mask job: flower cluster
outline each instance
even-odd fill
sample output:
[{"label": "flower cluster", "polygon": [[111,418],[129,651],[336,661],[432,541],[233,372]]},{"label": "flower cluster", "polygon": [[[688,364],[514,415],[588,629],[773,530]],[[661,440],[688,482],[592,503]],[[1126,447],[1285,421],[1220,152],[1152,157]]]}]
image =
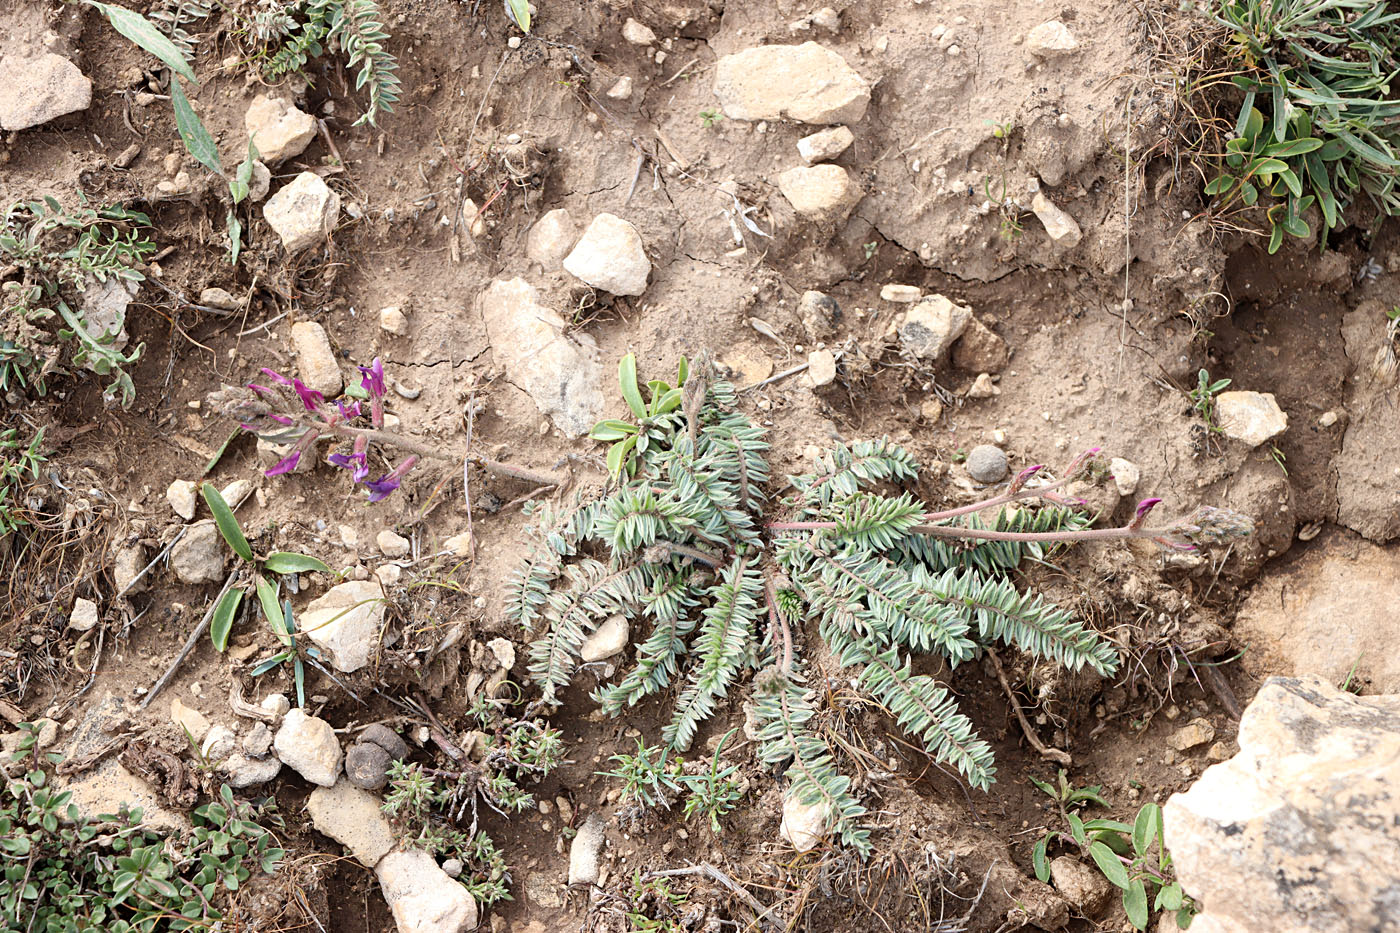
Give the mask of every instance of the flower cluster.
[{"label": "flower cluster", "polygon": [[354,482],[367,488],[370,502],[380,501],[396,490],[419,459],[415,454],[406,457],[377,479],[370,480],[369,454],[371,441],[384,425],[385,378],[381,361],[377,358],[368,366],[358,367],[362,375],[361,386],[368,401],[370,431],[353,424],[365,415],[363,402],[338,400],[333,404],[300,381],[266,368],[261,370],[269,384],[249,383],[246,391],[231,389],[218,394],[223,408],[239,420],[243,428],[277,444],[292,444],[292,450],[264,473],[268,476],[282,475],[295,470],[303,457],[308,455],[323,438],[351,439],[351,453],[332,453],[327,459],[331,464],[350,471]]}]

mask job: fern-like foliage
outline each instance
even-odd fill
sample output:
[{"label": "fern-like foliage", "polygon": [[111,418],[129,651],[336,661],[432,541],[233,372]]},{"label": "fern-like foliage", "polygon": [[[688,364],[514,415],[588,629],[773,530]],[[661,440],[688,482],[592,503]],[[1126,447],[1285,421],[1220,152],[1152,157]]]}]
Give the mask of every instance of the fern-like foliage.
[{"label": "fern-like foliage", "polygon": [[150,11],[148,18],[164,33],[169,37],[186,61],[193,61],[199,38],[189,33],[185,27],[189,26],[212,15],[214,6],[212,0],[167,0]]},{"label": "fern-like foliage", "polygon": [[[955,668],[997,641],[1077,671],[1085,666],[1107,676],[1118,666],[1112,646],[1060,608],[1018,587],[1010,575],[1024,559],[1043,559],[1046,547],[1018,542],[970,542],[926,536],[919,529],[939,520],[916,496],[897,488],[918,477],[915,458],[887,438],[837,446],[819,458],[810,473],[787,478],[792,493],[781,502],[795,529],[764,525],[771,483],[764,432],[739,411],[732,385],[713,381],[696,408],[648,416],[638,406],[633,458],[610,493],[566,514],[541,508],[534,533],[538,543],[509,583],[505,614],[534,633],[529,670],[547,702],[556,703],[574,677],[586,638],[604,618],[619,613],[651,624],[631,663],[620,659],[615,679],[595,686],[591,697],[613,716],[671,687],[678,693],[661,737],[672,749],[683,752],[750,672],[760,760],[786,775],[789,796],[821,809],[841,841],[865,853],[871,846],[865,811],[822,724],[826,716],[803,678],[799,647],[804,633],[825,640],[848,682],[880,704],[932,757],[959,770],[972,786],[985,789],[995,778],[994,756],[945,684],[915,668],[918,656],[931,655]],[[1044,532],[1084,526],[1086,520],[1066,508],[1006,508],[985,520],[995,530]],[[985,527],[976,514],[952,519],[969,527]]]}]

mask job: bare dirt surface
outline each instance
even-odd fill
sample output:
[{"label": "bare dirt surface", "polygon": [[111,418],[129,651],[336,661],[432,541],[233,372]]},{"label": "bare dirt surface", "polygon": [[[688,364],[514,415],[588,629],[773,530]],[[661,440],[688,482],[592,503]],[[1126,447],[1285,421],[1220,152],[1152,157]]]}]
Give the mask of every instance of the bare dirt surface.
[{"label": "bare dirt surface", "polygon": [[[1,49],[42,46],[72,59],[93,82],[92,106],[0,142],[0,199],[120,202],[150,213],[158,255],[128,317],[131,343],[145,343],[131,409],[104,408],[96,379],[57,378],[44,398],[11,391],[3,426],[48,427],[49,460],[28,495],[35,522],[0,545],[5,597],[0,693],[13,720],[54,717],[68,734],[108,695],[147,743],[190,758],[167,714],[172,698],[233,726],[227,697],[234,682],[252,700],[292,689],[285,673],[249,677],[276,639],[245,620],[222,655],[202,640],[154,704],[138,707],[218,591],[216,585],[182,585],[164,563],[118,598],[118,553],[139,543],[145,565],[181,528],[164,495],[173,480],[256,483],[239,516],[258,550],[302,550],[363,579],[387,562],[373,542],[387,528],[411,539],[372,665],[338,681],[310,672],[309,707],[342,730],[384,719],[416,729],[393,699],[421,699],[450,730],[469,731],[466,710],[492,668],[486,640],[528,641],[502,621],[502,585],[522,554],[521,482],[473,475],[475,559],[445,549],[468,525],[458,465],[415,469],[401,494],[373,507],[331,466],[269,479],[252,437],[239,434],[207,474],[201,472],[237,426],[205,404],[210,391],[251,381],[261,367],[296,372],[291,325],[321,322],[348,378],[377,355],[395,386],[389,409],[407,432],[462,447],[471,405],[473,449],[510,464],[570,472],[576,489],[598,489],[605,477],[600,446],[562,433],[508,377],[477,300],[492,280],[523,277],[601,354],[608,417],[623,413],[610,375],[629,350],[653,376],[706,349],[744,387],[743,408],[772,432],[774,476],[795,472],[808,446],[891,435],[927,467],[917,492],[934,504],[972,498],[962,459],[975,444],[1001,445],[1012,467],[1062,463],[1095,445],[1141,469],[1135,491],[1095,490],[1104,523],[1122,523],[1140,498],[1161,496],[1172,513],[1224,504],[1255,517],[1258,534],[1228,550],[1199,556],[1119,544],[1077,547],[1025,576],[1121,646],[1126,663],[1116,683],[1010,660],[1007,672],[1042,741],[1073,755],[1072,782],[1102,785],[1117,820],[1188,785],[1213,756],[1230,755],[1235,719],[1270,667],[1222,663],[1247,646],[1231,626],[1251,587],[1284,587],[1320,543],[1324,561],[1351,561],[1341,536],[1393,568],[1386,542],[1400,532],[1394,356],[1385,316],[1394,287],[1393,232],[1341,238],[1326,255],[1291,242],[1275,257],[1200,220],[1199,182],[1176,157],[1176,104],[1161,68],[1164,10],[1112,3],[837,2],[838,28],[812,23],[813,8],[786,0],[542,0],[535,34],[521,42],[495,2],[390,0],[385,24],[403,71],[404,97],[379,128],[351,126],[364,104],[343,64],[329,55],[308,65],[309,88],[290,81],[275,90],[323,121],[307,150],[273,170],[273,191],[304,169],[323,175],[345,206],[329,241],[290,258],[256,209],[239,266],[228,263],[221,184],[184,153],[150,59],[88,9],[16,0],[0,16]],[[629,822],[604,771],[609,757],[659,733],[664,703],[616,721],[599,718],[579,685],[557,713],[571,762],[530,790],[573,809],[481,820],[509,862],[514,898],[483,913],[491,931],[628,930],[622,909],[634,869],[713,864],[798,930],[1119,930],[1127,921],[1117,905],[1088,919],[1031,874],[1031,846],[1059,817],[1026,777],[1052,778],[1055,767],[1030,748],[988,661],[941,672],[997,755],[999,780],[988,794],[972,791],[913,748],[880,710],[840,705],[835,726],[885,779],[863,781],[881,853],[868,864],[827,845],[800,857],[778,839],[781,787],[743,744],[729,751],[751,788],[721,836],[673,812]],[[811,40],[837,52],[874,86],[869,110],[840,159],[866,193],[845,223],[800,219],[776,187],[813,125],[705,118],[718,57],[748,48]],[[301,812],[312,787],[287,768],[273,787],[295,858],[287,891],[262,903],[257,930],[385,931],[395,928],[375,880]],[[653,267],[641,297],[611,297],[526,258],[527,231],[557,207],[582,224],[605,210],[636,225]],[[879,296],[893,282],[964,303],[1011,351],[992,371],[911,360],[890,330],[901,307]],[[192,100],[231,167],[242,157],[244,111],[263,87],[240,61],[232,12],[203,21]],[[1206,430],[1186,395],[1201,367],[1243,389],[1274,393],[1290,429],[1257,449]],[[568,838],[594,812],[609,821],[598,889],[567,891]],[[720,883],[688,877],[697,931],[758,928]],[[767,383],[820,345],[845,351],[836,381],[815,389],[802,373]],[[1036,190],[1077,219],[1083,238],[1056,243],[1030,209]],[[1040,59],[1027,50],[1027,33],[1058,16],[1079,48]],[[831,330],[810,332],[799,305],[810,288],[830,294],[842,311]],[[1164,739],[1198,716],[1213,723],[1217,744],[1173,752]],[[744,720],[739,691],[696,743],[698,752]],[[213,315],[189,304],[213,285],[242,299],[240,311]],[[98,603],[101,625],[79,635],[66,624],[75,597]],[[170,777],[125,771],[128,780],[171,799]],[[465,198],[485,208],[479,236],[455,213]],[[629,16],[656,31],[649,47],[622,38]],[[407,315],[405,335],[380,329],[384,306]],[[156,188],[183,170],[193,188],[169,195]],[[329,584],[307,576],[298,609]],[[127,168],[113,162],[133,144],[141,150]],[[762,235],[735,222],[741,205]],[[971,391],[986,371],[995,394]],[[631,98],[607,95],[626,76]],[[1255,613],[1251,638],[1270,637]]]}]

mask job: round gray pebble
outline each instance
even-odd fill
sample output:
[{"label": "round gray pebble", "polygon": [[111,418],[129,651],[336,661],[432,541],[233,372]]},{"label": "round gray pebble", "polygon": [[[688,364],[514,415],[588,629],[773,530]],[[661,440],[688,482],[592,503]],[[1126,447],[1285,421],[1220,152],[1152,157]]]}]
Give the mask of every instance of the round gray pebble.
[{"label": "round gray pebble", "polygon": [[396,761],[407,757],[409,753],[409,748],[402,738],[390,728],[379,723],[375,723],[368,726],[361,732],[358,741],[362,743],[367,742],[378,746],[386,751]]},{"label": "round gray pebble", "polygon": [[360,742],[350,748],[345,761],[345,771],[350,782],[356,786],[368,790],[378,790],[387,784],[387,772],[392,760],[389,753],[379,746],[368,742]]},{"label": "round gray pebble", "polygon": [[973,448],[968,455],[966,462],[966,469],[971,478],[982,483],[994,483],[1003,480],[1009,473],[1008,461],[1004,452],[994,445],[980,445]]}]

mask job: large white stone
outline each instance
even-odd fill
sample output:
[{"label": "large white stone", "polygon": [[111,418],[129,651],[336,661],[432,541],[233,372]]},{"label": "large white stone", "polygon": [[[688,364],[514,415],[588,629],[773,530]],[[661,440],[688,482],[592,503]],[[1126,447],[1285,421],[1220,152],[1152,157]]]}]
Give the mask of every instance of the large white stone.
[{"label": "large white stone", "polygon": [[1297,679],[1270,677],[1247,708],[1239,725],[1239,754],[1206,770],[1188,792],[1171,796],[1164,808],[1164,836],[1179,880],[1204,910],[1191,925],[1192,933],[1364,933],[1396,930],[1400,921],[1400,696],[1356,697],[1319,678],[1310,676]]},{"label": "large white stone", "polygon": [[368,868],[374,868],[395,845],[394,834],[381,809],[381,801],[378,796],[361,789],[342,779],[331,787],[318,787],[311,794],[307,803],[307,810],[316,829],[344,845],[359,862]]},{"label": "large white stone", "polygon": [[34,58],[7,56],[0,58],[0,130],[9,131],[21,130],[42,124],[63,115],[85,109],[91,104],[92,83],[75,64],[56,54],[44,54]]},{"label": "large white stone", "polygon": [[789,790],[784,797],[780,836],[800,853],[814,848],[829,832],[831,814],[830,807],[825,799],[819,799],[810,804],[804,803],[795,791]]},{"label": "large white stone", "polygon": [[599,213],[563,261],[564,270],[591,286],[617,295],[636,296],[645,292],[651,268],[641,236],[632,224],[610,213]]},{"label": "large white stone", "polygon": [[205,520],[189,525],[181,539],[172,547],[170,554],[170,566],[182,583],[195,584],[223,581],[226,556],[226,545],[213,520]]},{"label": "large white stone", "polygon": [[430,854],[416,851],[392,851],[379,860],[376,872],[399,933],[467,933],[476,927],[478,918],[477,904],[463,885],[446,874]]},{"label": "large white stone", "polygon": [[340,773],[343,756],[342,749],[331,725],[323,719],[309,716],[299,708],[293,708],[286,714],[274,740],[274,749],[281,761],[312,783],[327,787],[334,785]]},{"label": "large white stone", "polygon": [[193,519],[197,505],[195,484],[187,480],[176,480],[171,483],[166,492],[166,500],[176,514],[184,520],[189,521]]},{"label": "large white stone", "polygon": [[299,376],[307,387],[329,398],[337,396],[343,387],[343,378],[327,334],[323,326],[319,322],[303,321],[292,325],[290,334],[297,359]]},{"label": "large white stone", "polygon": [[545,271],[553,271],[558,269],[579,238],[579,227],[566,208],[558,208],[545,213],[531,228],[527,236],[526,251],[529,259],[540,264]]},{"label": "large white stone", "polygon": [[260,160],[270,166],[302,153],[314,138],[318,129],[315,118],[303,112],[287,101],[258,95],[249,106],[245,114],[245,130],[258,152]]},{"label": "large white stone", "polygon": [[784,171],[778,178],[779,189],[799,216],[821,223],[842,223],[865,194],[844,166],[829,164],[813,166],[798,166]]},{"label": "large white stone", "polygon": [[1025,44],[1027,51],[1040,59],[1069,52],[1078,48],[1078,42],[1064,24],[1056,19],[1035,26],[1027,33]]},{"label": "large white stone", "polygon": [[905,348],[919,358],[930,361],[935,361],[942,357],[967,328],[973,317],[972,308],[955,304],[943,295],[933,295],[922,299],[900,317],[897,330],[900,341]]},{"label": "large white stone", "polygon": [[571,843],[568,881],[571,886],[577,884],[596,884],[600,877],[600,857],[605,838],[605,823],[597,813],[593,813],[586,819]]},{"label": "large white stone", "polygon": [[870,84],[838,54],[813,41],[796,46],[774,45],[756,47],[722,57],[716,64],[714,91],[726,116],[732,119],[757,121],[788,118],[802,122],[819,124],[854,123],[863,118],[870,100]]},{"label": "large white stone", "polygon": [[80,597],[75,599],[68,621],[68,627],[79,632],[89,631],[99,623],[99,610],[97,605],[94,601]]},{"label": "large white stone", "polygon": [[374,581],[350,581],[335,586],[308,605],[299,616],[299,627],[324,651],[330,662],[337,670],[348,673],[356,671],[368,664],[374,650],[378,646],[385,613],[385,606],[380,585]]},{"label": "large white stone", "polygon": [[1252,447],[1257,447],[1285,431],[1288,426],[1287,416],[1278,405],[1273,394],[1248,391],[1225,391],[1216,396],[1214,402],[1215,421],[1227,437],[1242,441]]},{"label": "large white stone", "polygon": [[565,319],[541,303],[538,291],[522,278],[494,281],[480,299],[480,307],[496,363],[505,369],[509,382],[529,394],[540,411],[548,415],[559,429],[572,437],[586,433],[600,419],[604,405],[602,390],[603,369],[596,346],[586,334],[565,335]]},{"label": "large white stone", "polygon": [[845,152],[854,141],[854,135],[850,129],[844,126],[836,126],[816,132],[800,139],[797,144],[799,155],[806,164],[811,165],[835,159]]},{"label": "large white stone", "polygon": [[630,626],[625,616],[617,614],[607,618],[594,632],[589,635],[580,648],[580,657],[583,662],[589,663],[606,659],[621,653],[627,646],[630,635]]},{"label": "large white stone", "polygon": [[307,171],[300,174],[266,201],[263,207],[263,214],[268,223],[278,235],[286,251],[292,254],[317,244],[330,236],[338,220],[341,204],[340,197],[315,173]]}]

